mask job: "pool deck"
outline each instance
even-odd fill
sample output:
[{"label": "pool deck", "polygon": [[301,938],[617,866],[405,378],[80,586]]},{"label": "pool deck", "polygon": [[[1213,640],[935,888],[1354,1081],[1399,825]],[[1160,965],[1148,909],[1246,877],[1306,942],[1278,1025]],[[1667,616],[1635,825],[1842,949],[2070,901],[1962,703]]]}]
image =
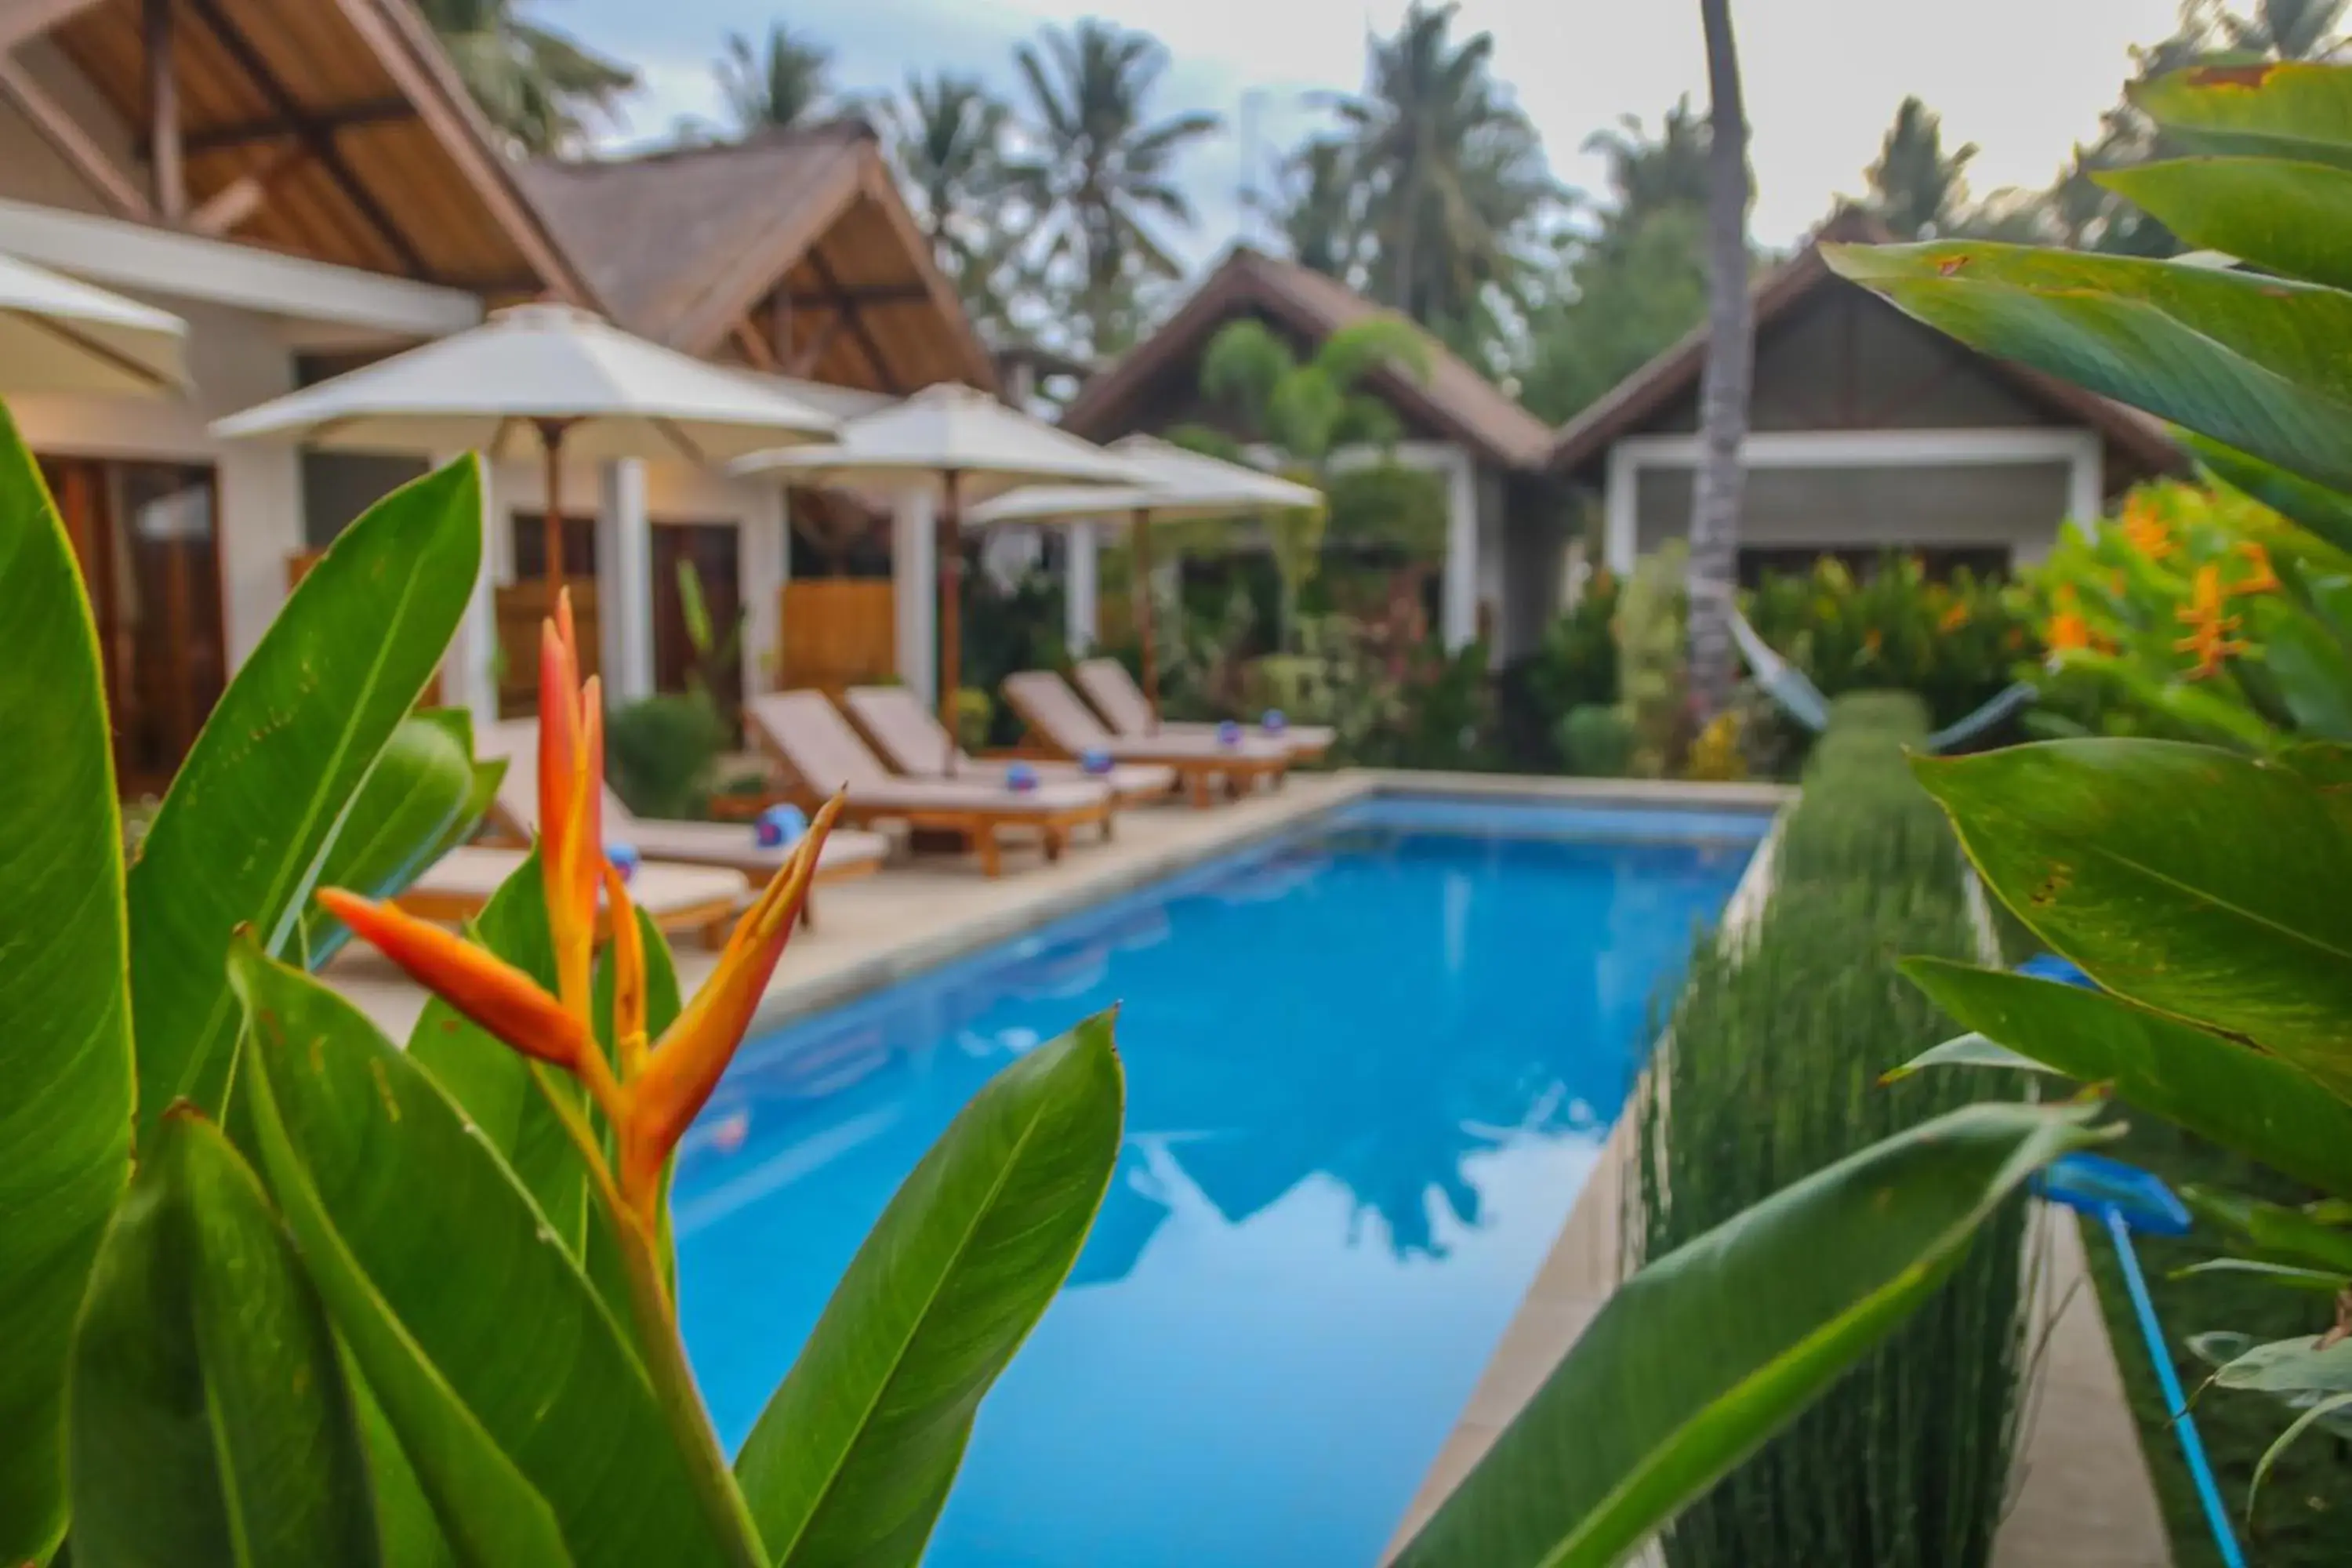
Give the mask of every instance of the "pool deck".
[{"label": "pool deck", "polygon": [[[1347,770],[1295,775],[1284,789],[1201,812],[1175,804],[1122,813],[1110,843],[1077,843],[1055,865],[1032,853],[1008,852],[1004,876],[988,879],[971,858],[926,855],[896,860],[879,875],[819,891],[815,928],[797,932],[763,998],[755,1027],[772,1027],[951,960],[1190,866],[1268,838],[1342,804],[1384,792],[1505,796],[1604,805],[1774,810],[1794,795],[1778,785],[1727,785]],[[2047,1286],[2063,1307],[2046,1350],[2039,1403],[2020,1463],[2014,1506],[1997,1544],[1995,1568],[2169,1568],[2169,1553],[2113,1355],[2084,1268],[2083,1244],[2071,1221],[2054,1226]],[[1628,1121],[1622,1121],[1399,1529],[1399,1545],[1447,1496],[1601,1308],[1616,1284]],[[353,946],[331,963],[326,975],[395,1039],[404,1039],[424,1005],[424,994],[372,952]],[[716,955],[690,942],[677,948],[680,982],[689,992],[711,972]],[[1727,921],[1763,898],[1765,880],[1752,876],[1735,895]]]}]

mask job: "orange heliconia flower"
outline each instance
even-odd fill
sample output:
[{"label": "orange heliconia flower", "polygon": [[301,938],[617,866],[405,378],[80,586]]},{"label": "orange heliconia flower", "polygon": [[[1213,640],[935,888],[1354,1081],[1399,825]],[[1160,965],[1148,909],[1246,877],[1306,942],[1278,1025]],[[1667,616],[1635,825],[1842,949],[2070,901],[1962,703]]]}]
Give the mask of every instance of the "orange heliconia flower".
[{"label": "orange heliconia flower", "polygon": [[1968,626],[1971,618],[1969,606],[1966,599],[1956,599],[1938,619],[1938,630],[1947,633],[1955,632]]},{"label": "orange heliconia flower", "polygon": [[2199,568],[2193,580],[2189,602],[2176,612],[2176,619],[2190,630],[2173,645],[2176,651],[2195,655],[2196,663],[2188,673],[2189,679],[2203,679],[2219,672],[2226,659],[2246,652],[2248,644],[2231,636],[2242,626],[2242,616],[2224,615],[2226,597],[2218,565],[2209,563]]},{"label": "orange heliconia flower", "polygon": [[2121,531],[2127,542],[2150,562],[2160,562],[2174,552],[2176,546],[2168,530],[2152,505],[2135,500],[2126,504],[2121,523]]},{"label": "orange heliconia flower", "polygon": [[[558,994],[551,996],[531,976],[485,950],[394,907],[338,889],[320,889],[320,902],[417,981],[510,1048],[572,1073],[611,1127],[619,1148],[617,1169],[604,1173],[618,1204],[648,1239],[656,1231],[668,1157],[731,1061],[803,905],[825,840],[843,806],[840,796],[828,802],[731,934],[714,972],[656,1042],[646,1040],[646,964],[641,934],[623,879],[604,855],[601,840],[602,725],[596,680],[580,683],[567,595],[542,632],[540,779],[543,889],[559,973]],[[594,1039],[591,980],[601,900],[613,943],[614,1061],[610,1063]],[[604,1156],[592,1146],[582,1152],[602,1168]]]},{"label": "orange heliconia flower", "polygon": [[2087,622],[2079,612],[2076,590],[2072,584],[2060,584],[2052,594],[2053,613],[2044,627],[2042,639],[2048,653],[2054,654],[2091,648],[2093,637]]},{"label": "orange heliconia flower", "polygon": [[2229,592],[2238,596],[2279,592],[2284,586],[2275,574],[2264,546],[2257,541],[2244,541],[2235,546],[2236,553],[2245,557],[2251,567],[2248,576],[2230,585]]}]

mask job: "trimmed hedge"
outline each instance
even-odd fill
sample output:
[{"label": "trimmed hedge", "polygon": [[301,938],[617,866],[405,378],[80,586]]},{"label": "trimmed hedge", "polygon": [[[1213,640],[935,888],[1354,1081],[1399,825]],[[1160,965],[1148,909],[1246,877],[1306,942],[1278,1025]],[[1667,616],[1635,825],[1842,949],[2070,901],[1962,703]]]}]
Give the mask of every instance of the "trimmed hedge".
[{"label": "trimmed hedge", "polygon": [[[1636,1256],[1658,1257],[1843,1155],[1973,1100],[2000,1097],[2010,1086],[1987,1074],[1925,1074],[1883,1088],[1878,1075],[1955,1031],[1894,965],[1906,953],[1977,956],[1959,857],[1940,815],[1911,779],[1902,752],[1927,733],[1923,705],[1903,693],[1843,697],[1807,770],[1803,795],[1783,827],[1773,894],[1749,938],[1727,954],[1711,933],[1700,942],[1672,1017],[1672,1036],[1635,1102],[1640,1183],[1629,1230]],[[1671,1568],[1822,1568],[1829,1563],[1973,1568],[1989,1561],[2008,1478],[2024,1363],[2023,1206],[1993,1223],[1951,1281],[1897,1334],[1794,1425],[1682,1516],[1664,1549]]]}]

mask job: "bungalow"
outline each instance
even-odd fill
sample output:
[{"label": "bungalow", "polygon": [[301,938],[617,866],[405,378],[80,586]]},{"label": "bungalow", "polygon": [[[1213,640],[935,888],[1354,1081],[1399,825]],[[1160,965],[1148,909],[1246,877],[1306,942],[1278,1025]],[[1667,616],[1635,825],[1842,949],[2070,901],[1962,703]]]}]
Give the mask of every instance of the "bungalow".
[{"label": "bungalow", "polygon": [[[2179,469],[2183,459],[2159,424],[2135,411],[2018,365],[1985,357],[1920,324],[1829,269],[1819,250],[1822,240],[1880,241],[1889,237],[1869,217],[1848,209],[1833,216],[1793,258],[1765,273],[1754,286],[1756,353],[1740,533],[1742,578],[1832,553],[1861,560],[1890,547],[1920,553],[1931,568],[2004,569],[2042,559],[2066,517],[2096,518],[2107,498],[2154,474]],[[1551,473],[1601,510],[1605,561],[1616,571],[1687,529],[1699,449],[1697,402],[1707,347],[1703,326],[1641,368],[1558,432],[1548,460]]]},{"label": "bungalow", "polygon": [[[476,324],[491,308],[540,297],[576,303],[683,351],[796,378],[795,394],[846,410],[942,378],[993,385],[993,371],[862,127],[833,126],[760,142],[578,167],[519,164],[505,157],[411,0],[9,0],[0,6],[0,250],[169,309],[190,323],[191,395],[172,401],[26,395],[11,407],[56,491],[92,586],[126,789],[152,790],[167,780],[230,673],[254,646],[312,552],[420,462],[213,439],[212,420],[397,350]],[[694,558],[717,597],[747,616],[745,681],[775,663],[789,554],[782,495],[681,467],[619,462],[565,473],[566,493],[597,500],[575,523],[601,598],[624,607],[600,626],[596,657],[620,696],[678,684],[685,671],[673,563]],[[507,521],[540,508],[540,466],[517,462],[490,476],[485,548],[496,593],[480,595],[444,667],[443,695],[488,717],[516,702],[495,683],[513,627],[539,536]],[[894,656],[886,595],[881,658]]]},{"label": "bungalow", "polygon": [[[1550,429],[1464,361],[1432,340],[1425,376],[1389,364],[1373,373],[1365,388],[1390,405],[1405,434],[1394,455],[1399,461],[1444,476],[1448,522],[1438,622],[1447,647],[1464,647],[1488,624],[1500,660],[1531,653],[1557,605],[1567,531],[1544,470],[1551,442]],[[1306,356],[1335,331],[1379,315],[1381,310],[1336,279],[1242,246],[1233,250],[1155,332],[1082,388],[1063,416],[1064,427],[1097,442],[1139,431],[1157,435],[1191,421],[1216,422],[1200,392],[1201,360],[1218,330],[1240,319],[1262,320]],[[1072,598],[1091,599],[1090,584],[1077,584]],[[1073,552],[1081,571],[1091,556]]]}]

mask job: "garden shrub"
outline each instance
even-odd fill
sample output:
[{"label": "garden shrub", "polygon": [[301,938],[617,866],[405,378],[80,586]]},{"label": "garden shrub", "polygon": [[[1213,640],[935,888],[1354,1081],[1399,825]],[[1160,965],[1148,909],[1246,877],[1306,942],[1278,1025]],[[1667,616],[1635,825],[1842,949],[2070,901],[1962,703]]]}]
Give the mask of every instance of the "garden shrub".
[{"label": "garden shrub", "polygon": [[2016,666],[2032,658],[2036,649],[2021,606],[2012,603],[2000,578],[1957,570],[1948,582],[1930,581],[1917,557],[1888,552],[1872,569],[1858,575],[1835,557],[1824,556],[1806,574],[1769,573],[1747,598],[1746,610],[1759,635],[1831,697],[1859,689],[1889,689],[1914,691],[1925,700],[1932,726],[1948,725],[1980,706],[2011,682]]},{"label": "garden shrub", "polygon": [[1570,773],[1590,777],[1620,777],[1625,774],[1633,752],[1634,738],[1629,720],[1623,710],[1613,704],[1585,704],[1570,709],[1559,724],[1559,745]]},{"label": "garden shrub", "polygon": [[687,694],[662,694],[610,709],[606,720],[607,767],[612,784],[633,813],[654,817],[688,817],[700,815],[719,756],[729,742],[725,720],[710,700],[699,691]]},{"label": "garden shrub", "polygon": [[1622,592],[1614,622],[1622,697],[1635,740],[1630,770],[1640,777],[1663,777],[1678,766],[1689,737],[1686,668],[1686,604],[1687,545],[1675,539],[1639,561]]},{"label": "garden shrub", "polygon": [[[1898,954],[1978,955],[1956,846],[1935,805],[1908,775],[1902,751],[1927,732],[1922,703],[1907,692],[1842,698],[1807,772],[1804,795],[1784,826],[1772,897],[1750,939],[1726,952],[1711,935],[1700,942],[1664,1047],[1634,1105],[1642,1182],[1629,1244],[1640,1258],[1658,1258],[1801,1178],[1889,1135],[2011,1087],[1988,1074],[1925,1074],[1883,1088],[1879,1076],[1955,1032],[1937,1009],[1896,971]],[[2023,1209],[2013,1203],[1981,1236],[1958,1270],[1897,1333],[1801,1417],[1683,1515],[1664,1546],[1671,1568],[1812,1568],[1830,1563],[1973,1565],[1986,1563],[2001,1510],[2024,1367]]]}]

